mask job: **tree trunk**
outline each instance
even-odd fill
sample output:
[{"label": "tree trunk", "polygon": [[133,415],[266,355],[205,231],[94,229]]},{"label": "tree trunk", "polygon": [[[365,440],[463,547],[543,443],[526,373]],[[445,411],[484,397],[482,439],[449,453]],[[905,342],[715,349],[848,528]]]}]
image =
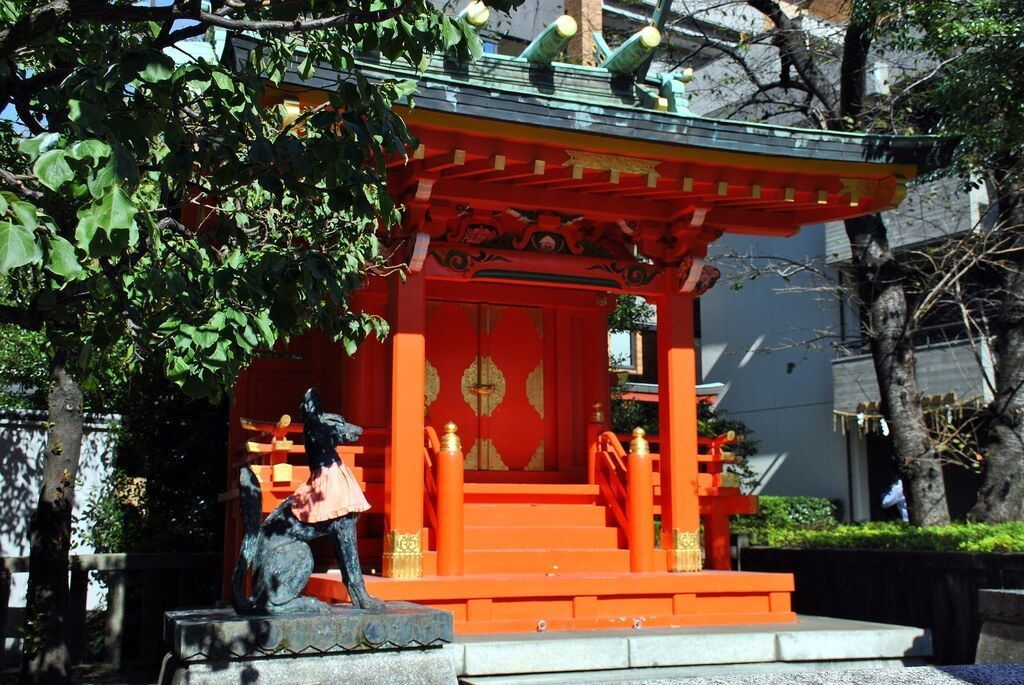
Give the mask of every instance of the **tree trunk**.
[{"label": "tree trunk", "polygon": [[880,393],[881,408],[890,430],[895,468],[903,480],[911,521],[914,525],[944,525],[950,522],[946,493],[939,456],[928,432],[915,379],[915,357],[904,287],[904,276],[888,243],[885,225],[878,214],[847,220],[845,226],[851,247],[858,292],[868,317],[870,346]]},{"label": "tree trunk", "polygon": [[79,464],[83,431],[82,392],[64,367],[62,355],[58,355],[52,371],[53,384],[48,395],[48,426],[38,506],[30,526],[30,569],[23,655],[20,682],[24,685],[31,683],[58,683],[66,681],[70,671],[70,659],[65,625],[69,591],[68,579],[75,483]]},{"label": "tree trunk", "polygon": [[[1024,519],[1024,389],[1024,254],[1016,253],[1004,268],[1002,303],[994,328],[994,373],[995,397],[990,406],[986,438],[984,479],[975,504],[969,514],[971,520],[993,523]],[[1003,184],[999,191],[1001,228],[1016,236],[1015,247],[1024,251],[1024,180],[1016,176],[1014,181]]]}]

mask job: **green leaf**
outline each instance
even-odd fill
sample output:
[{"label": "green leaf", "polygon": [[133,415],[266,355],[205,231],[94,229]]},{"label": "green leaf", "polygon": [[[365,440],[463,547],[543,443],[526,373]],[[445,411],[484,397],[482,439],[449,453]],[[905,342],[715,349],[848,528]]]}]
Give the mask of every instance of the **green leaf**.
[{"label": "green leaf", "polygon": [[74,178],[74,174],[65,158],[65,150],[53,149],[42,154],[33,165],[33,172],[43,185],[53,190],[58,190],[61,186]]},{"label": "green leaf", "polygon": [[38,225],[38,211],[36,207],[30,203],[18,200],[11,205],[11,211],[18,223],[28,230],[34,230]]},{"label": "green leaf", "polygon": [[94,133],[108,130],[105,124],[105,113],[98,107],[90,103],[76,99],[70,99],[68,102],[69,109],[68,118],[73,122],[83,131]]},{"label": "green leaf", "polygon": [[29,264],[38,263],[42,257],[42,251],[35,239],[33,232],[24,226],[4,220],[0,222],[0,273],[6,273],[15,268]]},{"label": "green leaf", "polygon": [[471,60],[477,60],[483,53],[483,44],[476,31],[467,23],[463,22],[463,31],[462,31]]},{"label": "green leaf", "polygon": [[233,77],[222,71],[214,71],[212,75],[214,82],[219,89],[229,92],[234,92],[235,88],[235,83]]},{"label": "green leaf", "polygon": [[68,149],[67,156],[76,160],[83,160],[87,158],[92,160],[91,166],[97,167],[103,159],[110,157],[111,153],[111,147],[106,143],[100,140],[92,139],[75,142]]},{"label": "green leaf", "polygon": [[157,83],[168,80],[174,72],[174,60],[159,50],[148,49],[133,52],[125,57],[125,66],[130,70],[137,73],[139,79],[148,83]]},{"label": "green leaf", "polygon": [[55,274],[70,280],[82,272],[83,270],[76,256],[74,246],[67,240],[59,236],[49,238],[48,244],[49,258],[46,268]]},{"label": "green leaf", "polygon": [[[127,195],[120,187],[113,187],[101,199],[82,209],[78,213],[79,220],[75,233],[77,244],[92,257],[116,253],[136,243],[138,236],[138,229],[135,219],[136,208]],[[97,240],[98,236],[107,240]]]},{"label": "green leaf", "polygon": [[60,136],[56,133],[46,133],[22,140],[18,143],[19,150],[34,160],[58,143]]},{"label": "green leaf", "polygon": [[448,49],[457,44],[462,40],[462,32],[452,22],[448,17],[444,17],[442,24],[442,34],[445,49]]}]

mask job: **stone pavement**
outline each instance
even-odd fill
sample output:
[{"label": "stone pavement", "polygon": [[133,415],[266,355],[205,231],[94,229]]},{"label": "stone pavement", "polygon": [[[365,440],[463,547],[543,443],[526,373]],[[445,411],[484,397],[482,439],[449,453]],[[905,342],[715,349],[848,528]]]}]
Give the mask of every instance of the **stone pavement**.
[{"label": "stone pavement", "polygon": [[916,667],[901,669],[879,669],[844,671],[831,671],[796,673],[773,673],[763,674],[751,673],[735,676],[615,681],[615,685],[935,685],[1021,685],[1024,681],[1024,664],[1004,665],[978,665],[935,667]]},{"label": "stone pavement", "polygon": [[497,635],[459,636],[443,649],[450,654],[461,682],[471,685],[565,685],[569,683],[599,683],[688,678],[786,671],[831,671],[924,665],[932,650],[929,632],[924,629],[802,615],[795,624],[701,627],[620,631],[590,631]]}]

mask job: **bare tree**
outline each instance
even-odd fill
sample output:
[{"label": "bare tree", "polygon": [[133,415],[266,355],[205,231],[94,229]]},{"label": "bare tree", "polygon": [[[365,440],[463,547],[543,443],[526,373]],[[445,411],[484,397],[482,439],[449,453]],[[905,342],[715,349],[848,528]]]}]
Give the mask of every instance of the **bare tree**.
[{"label": "bare tree", "polygon": [[[877,6],[862,0],[850,0],[836,22],[825,22],[796,13],[776,0],[748,0],[744,3],[703,4],[676,20],[700,27],[699,14],[733,7],[739,13],[747,12],[750,31],[743,31],[738,44],[723,43],[719,38],[705,34],[707,41],[694,52],[679,57],[684,65],[701,53],[722,56],[741,74],[726,83],[737,97],[723,114],[808,123],[830,130],[865,130],[873,124],[874,111],[865,88],[873,37],[879,18]],[[864,323],[880,392],[881,408],[891,430],[895,468],[905,482],[912,523],[923,525],[945,524],[950,521],[940,456],[928,427],[915,377],[914,322],[906,290],[909,276],[890,245],[884,218],[877,214],[846,220],[845,227],[851,250],[854,289],[863,307]],[[748,8],[757,11],[751,21]]]}]

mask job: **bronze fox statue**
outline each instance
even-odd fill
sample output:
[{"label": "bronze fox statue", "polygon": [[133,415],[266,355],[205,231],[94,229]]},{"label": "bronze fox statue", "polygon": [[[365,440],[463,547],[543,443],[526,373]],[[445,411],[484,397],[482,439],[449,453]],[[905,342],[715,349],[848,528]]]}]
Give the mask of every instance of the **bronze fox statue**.
[{"label": "bronze fox statue", "polygon": [[[329,605],[315,598],[301,595],[313,571],[314,563],[310,541],[328,535],[353,605],[360,609],[381,610],[385,604],[367,593],[359,561],[356,530],[357,513],[350,513],[328,520],[311,523],[300,520],[293,511],[294,494],[285,500],[260,524],[262,496],[259,482],[251,468],[244,466],[239,475],[240,506],[243,522],[243,538],[232,581],[233,606],[239,615],[258,615],[292,613],[317,613],[329,610]],[[345,421],[340,415],[324,412],[316,388],[311,388],[304,394],[301,404],[304,443],[311,474],[336,463],[343,467],[335,450],[336,445],[356,442],[363,429]],[[251,566],[253,573],[253,595],[247,596],[244,589],[245,574]]]}]

